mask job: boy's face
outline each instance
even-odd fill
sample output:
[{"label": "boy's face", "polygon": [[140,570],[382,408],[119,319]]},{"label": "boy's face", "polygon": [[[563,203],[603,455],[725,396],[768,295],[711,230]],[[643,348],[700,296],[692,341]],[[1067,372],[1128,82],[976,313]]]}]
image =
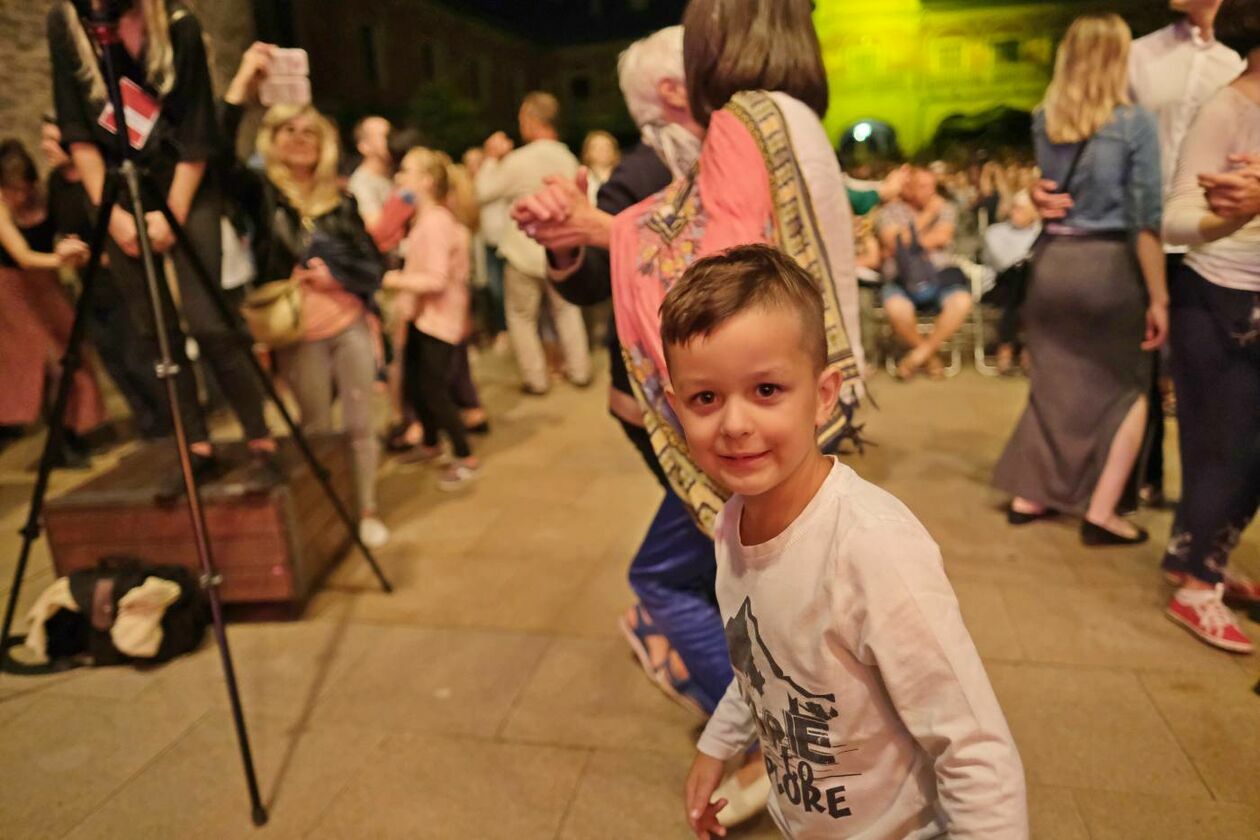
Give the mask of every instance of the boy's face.
[{"label": "boy's face", "polygon": [[804,342],[798,313],[785,308],[755,309],[735,315],[707,337],[697,337],[684,346],[669,346],[669,363],[672,385],[668,396],[683,427],[692,458],[712,478],[731,491],[747,497],[760,496],[776,488],[817,453],[816,430],[833,412],[842,378],[835,368],[818,373]]}]

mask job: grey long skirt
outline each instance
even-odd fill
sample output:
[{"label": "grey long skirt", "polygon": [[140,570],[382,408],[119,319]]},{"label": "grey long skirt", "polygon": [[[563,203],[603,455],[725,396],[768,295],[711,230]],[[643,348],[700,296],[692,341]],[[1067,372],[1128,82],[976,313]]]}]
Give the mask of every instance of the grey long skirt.
[{"label": "grey long skirt", "polygon": [[1033,271],[1023,313],[1032,365],[1029,402],[995,470],[993,485],[1010,494],[1069,513],[1085,512],[1118,429],[1135,402],[1147,392],[1151,372],[1149,354],[1140,348],[1145,328],[1146,294],[1132,245],[1121,239],[1054,237],[1043,244]]}]

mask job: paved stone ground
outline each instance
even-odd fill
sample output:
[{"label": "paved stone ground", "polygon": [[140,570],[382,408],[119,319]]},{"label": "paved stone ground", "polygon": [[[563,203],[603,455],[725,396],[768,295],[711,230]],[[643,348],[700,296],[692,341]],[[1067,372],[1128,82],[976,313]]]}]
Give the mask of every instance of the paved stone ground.
[{"label": "paved stone ground", "polygon": [[[271,824],[252,830],[214,647],[150,672],[110,668],[39,679],[0,676],[0,832],[5,838],[296,837],[329,838],[685,838],[679,793],[699,721],[669,702],[645,680],[614,627],[615,614],[630,602],[624,571],[659,498],[654,482],[603,410],[603,385],[581,392],[562,385],[542,401],[518,397],[507,365],[493,360],[478,370],[494,423],[483,480],[463,495],[442,495],[424,469],[390,467],[382,477],[383,505],[396,539],[380,556],[399,591],[380,595],[361,561],[348,556],[299,622],[233,625],[229,630]],[[949,382],[872,383],[881,410],[864,412],[874,447],[852,466],[906,501],[939,541],[966,618],[1016,736],[1027,770],[1035,837],[1050,840],[1158,838],[1232,839],[1260,835],[1260,698],[1250,693],[1260,661],[1211,651],[1159,615],[1167,592],[1156,571],[1159,544],[1133,549],[1083,550],[1071,522],[1008,529],[986,479],[1025,397],[1021,381],[984,379],[969,372]],[[37,441],[27,439],[0,455],[0,585],[9,585]],[[51,579],[42,546],[26,582],[24,604]],[[1237,554],[1252,573],[1260,572],[1256,528]],[[1156,535],[1168,533],[1167,513],[1140,516]],[[765,819],[733,837],[775,837]],[[56,492],[83,477],[58,475]]]}]

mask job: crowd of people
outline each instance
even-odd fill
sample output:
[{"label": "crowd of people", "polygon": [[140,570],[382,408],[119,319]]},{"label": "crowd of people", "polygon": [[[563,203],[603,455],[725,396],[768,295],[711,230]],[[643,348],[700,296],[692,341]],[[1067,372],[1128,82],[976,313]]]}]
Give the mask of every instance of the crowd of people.
[{"label": "crowd of people", "polygon": [[[1124,514],[1163,500],[1161,366],[1174,380],[1183,484],[1162,573],[1176,587],[1166,613],[1210,645],[1241,654],[1253,649],[1225,600],[1260,603],[1260,588],[1227,563],[1260,501],[1260,1],[1172,0],[1180,21],[1135,42],[1121,17],[1089,13],[1072,24],[1059,48],[1053,79],[1033,120],[1034,162],[1015,157],[958,165],[926,160],[842,169],[822,125],[829,89],[808,0],[690,0],[683,21],[626,48],[617,77],[641,141],[624,151],[608,132],[591,132],[577,158],[562,141],[560,102],[541,90],[520,102],[516,143],[502,130],[456,159],[376,115],[351,130],[358,166],[344,178],[339,128],[311,104],[273,105],[263,114],[249,160],[236,153],[276,48],[252,45],[221,99],[214,99],[199,21],[178,0],[137,0],[121,18],[118,73],[158,109],[131,144],[161,195],[188,233],[184,249],[162,213],[149,210],[142,230],[122,206],[108,220],[108,248],[85,313],[91,348],[73,379],[58,465],[87,463],[86,434],[106,420],[96,376],[103,365],[146,441],[170,436],[173,420],[153,368],[158,346],[140,259],[142,232],[172,274],[165,321],[184,325],[197,353],[171,335],[194,471],[206,480],[225,467],[211,442],[193,362],[226,399],[249,445],[248,484],[280,481],[260,384],[242,351],[241,324],[220,317],[215,294],[239,310],[309,432],[343,431],[350,447],[361,539],[376,548],[391,538],[375,494],[382,446],[402,462],[439,465],[438,487],[459,491],[483,473],[472,439],[491,430],[469,363],[472,342],[515,357],[523,394],[543,399],[559,382],[586,389],[594,380],[592,339],[608,346],[608,408],[661,486],[663,499],[628,572],[637,601],[618,621],[649,679],[670,697],[709,718],[685,790],[686,817],[698,837],[718,836],[766,806],[786,836],[1028,836],[1024,781],[1016,748],[944,576],[939,549],[910,511],[834,457],[858,437],[867,367],[860,286],[870,285],[898,346],[897,377],[942,376],[941,351],[980,305],[1000,308],[997,367],[1030,374],[1030,401],[994,471],[1013,527],[1060,515],[1079,516],[1084,546],[1136,545],[1150,536]],[[0,426],[13,430],[37,424],[57,383],[74,311],[63,287],[82,267],[109,166],[119,164],[96,53],[71,2],[58,2],[48,17],[55,110],[42,129],[47,183],[17,141],[0,142]],[[287,305],[301,318],[278,328],[275,313]],[[164,503],[183,492],[176,481],[156,491]]]}]

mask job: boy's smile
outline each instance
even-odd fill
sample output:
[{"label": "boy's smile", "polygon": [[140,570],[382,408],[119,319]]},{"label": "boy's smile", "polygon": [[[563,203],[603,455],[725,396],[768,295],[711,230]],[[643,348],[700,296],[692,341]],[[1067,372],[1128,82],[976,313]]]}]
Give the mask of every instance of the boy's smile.
[{"label": "boy's smile", "polygon": [[[807,480],[824,459],[817,450],[816,429],[829,415],[839,389],[840,375],[832,370],[819,373],[804,340],[798,313],[790,309],[760,307],[736,314],[707,336],[697,336],[684,346],[672,345],[667,349],[672,380],[671,403],[685,431],[689,449],[697,464],[724,487],[745,497],[750,514],[758,500],[791,505],[799,478]],[[810,487],[801,508],[818,488]]]}]

